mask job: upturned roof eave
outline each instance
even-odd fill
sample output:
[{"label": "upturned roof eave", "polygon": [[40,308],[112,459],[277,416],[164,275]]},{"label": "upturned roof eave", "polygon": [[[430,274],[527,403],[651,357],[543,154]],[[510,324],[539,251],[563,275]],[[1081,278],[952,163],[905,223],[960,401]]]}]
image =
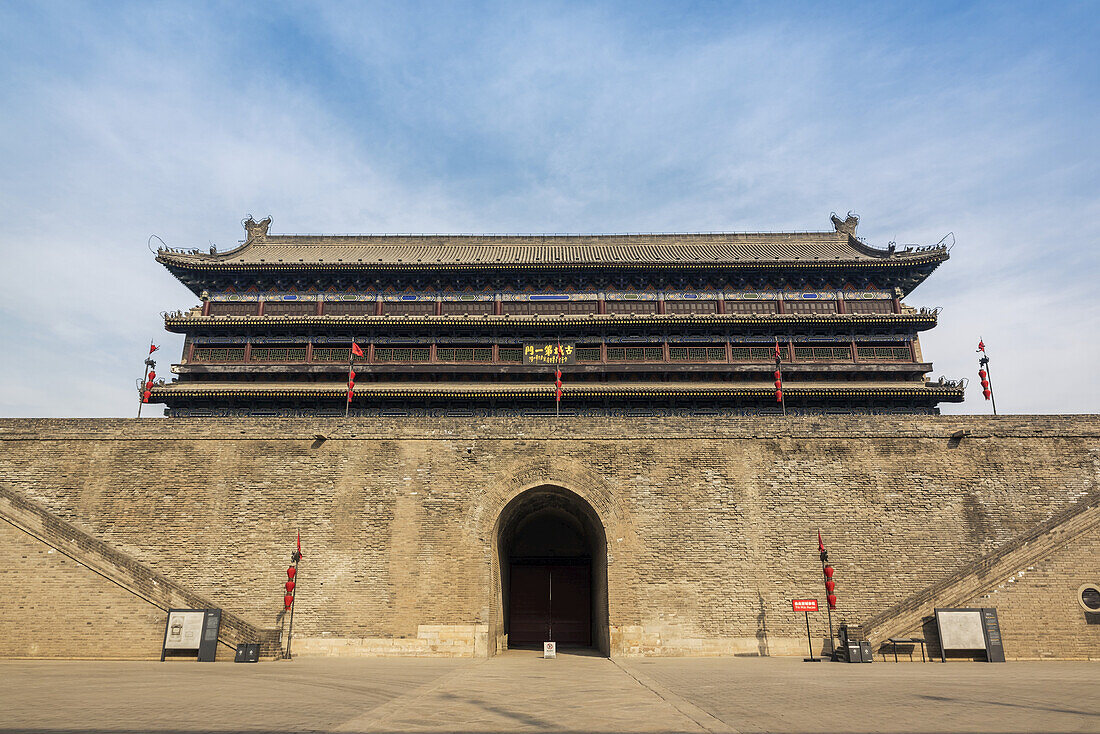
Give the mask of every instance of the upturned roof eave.
[{"label": "upturned roof eave", "polygon": [[790,270],[806,271],[889,270],[894,284],[906,295],[916,288],[941,264],[950,258],[944,249],[916,257],[870,261],[859,260],[843,261],[763,261],[643,263],[632,262],[560,263],[540,263],[528,264],[498,263],[442,264],[293,263],[240,264],[215,266],[208,263],[184,261],[160,255],[156,258],[172,275],[196,295],[210,289],[219,277],[232,274],[253,274],[257,277],[277,273],[308,272],[312,276],[409,272],[438,273],[509,272],[549,270],[581,272],[585,271],[634,270],[672,271],[679,270],[700,270],[735,271],[745,273]]}]

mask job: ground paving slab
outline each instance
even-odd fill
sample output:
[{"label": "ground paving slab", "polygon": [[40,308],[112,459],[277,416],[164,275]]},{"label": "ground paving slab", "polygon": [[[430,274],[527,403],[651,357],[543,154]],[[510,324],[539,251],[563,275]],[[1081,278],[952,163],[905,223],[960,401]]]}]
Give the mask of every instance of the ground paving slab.
[{"label": "ground paving slab", "polygon": [[549,661],[530,651],[513,651],[489,660],[300,658],[293,661],[250,665],[140,662],[0,661],[0,734],[53,732],[181,734],[195,732],[622,732],[626,733],[683,732],[1100,732],[1100,664],[1080,662],[950,663],[807,664],[792,658],[673,658],[610,660],[590,655],[564,655]]}]

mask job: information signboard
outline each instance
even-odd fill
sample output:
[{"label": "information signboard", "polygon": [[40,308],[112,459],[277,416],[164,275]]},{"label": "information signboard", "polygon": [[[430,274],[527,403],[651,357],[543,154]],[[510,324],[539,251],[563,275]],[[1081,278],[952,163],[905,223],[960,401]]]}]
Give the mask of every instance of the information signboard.
[{"label": "information signboard", "polygon": [[980,650],[985,652],[986,660],[990,662],[1005,662],[1004,653],[996,610],[992,608],[936,608],[935,615],[941,651],[941,661],[946,662],[946,654],[948,650],[974,651]]},{"label": "information signboard", "polygon": [[221,614],[221,609],[169,609],[162,649],[161,662],[171,653],[175,656],[181,653],[189,655],[194,654],[199,661],[214,661],[216,657]]},{"label": "information signboard", "polygon": [[793,611],[802,611],[806,612],[813,611],[818,611],[818,603],[816,599],[796,599],[792,601]]},{"label": "information signboard", "polygon": [[565,365],[571,365],[576,363],[575,345],[571,343],[545,341],[541,342],[525,343],[523,351],[523,364],[528,365],[546,365],[550,366]]},{"label": "information signboard", "polygon": [[556,642],[550,641],[545,641],[544,644],[544,651],[543,658],[556,658]]}]

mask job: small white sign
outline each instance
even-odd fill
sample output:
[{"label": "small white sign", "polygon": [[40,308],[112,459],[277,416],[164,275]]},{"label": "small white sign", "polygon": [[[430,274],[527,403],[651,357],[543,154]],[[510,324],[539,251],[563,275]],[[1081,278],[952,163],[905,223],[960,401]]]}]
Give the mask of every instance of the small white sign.
[{"label": "small white sign", "polygon": [[546,641],[543,646],[544,651],[543,658],[556,658],[556,642]]}]

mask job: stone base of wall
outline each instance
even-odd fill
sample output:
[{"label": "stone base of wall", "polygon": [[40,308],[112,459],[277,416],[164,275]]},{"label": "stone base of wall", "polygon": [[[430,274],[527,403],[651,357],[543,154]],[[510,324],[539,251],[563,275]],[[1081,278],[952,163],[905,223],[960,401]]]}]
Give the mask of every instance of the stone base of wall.
[{"label": "stone base of wall", "polygon": [[[806,638],[778,637],[744,637],[722,638],[690,637],[674,628],[650,626],[611,626],[612,653],[616,657],[681,656],[694,657],[727,656],[752,657],[783,656],[805,656],[808,651],[808,644]],[[820,654],[827,643],[822,639],[814,638],[815,655]]]},{"label": "stone base of wall", "polygon": [[291,648],[293,656],[431,657],[488,657],[488,624],[468,624],[464,625],[418,625],[416,638],[351,638],[319,637],[293,638]]}]

